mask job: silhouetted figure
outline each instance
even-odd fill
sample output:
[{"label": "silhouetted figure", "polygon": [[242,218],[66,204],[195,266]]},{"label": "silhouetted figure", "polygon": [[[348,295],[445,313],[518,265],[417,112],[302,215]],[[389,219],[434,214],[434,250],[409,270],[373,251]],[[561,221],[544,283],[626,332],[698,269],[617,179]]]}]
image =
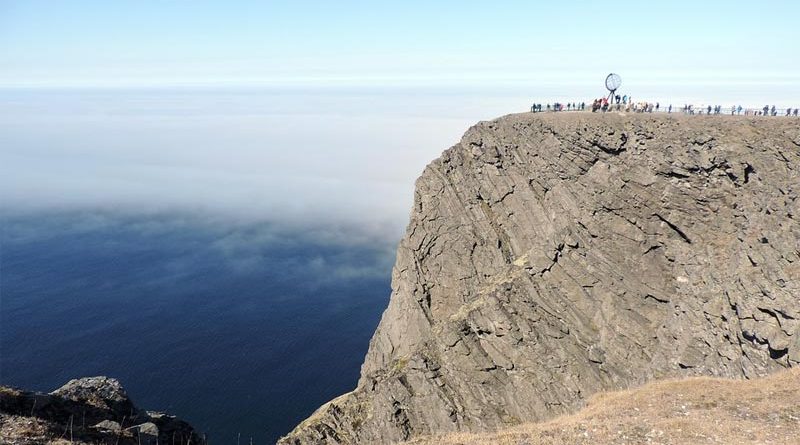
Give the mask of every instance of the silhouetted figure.
[{"label": "silhouetted figure", "polygon": [[798,110],[796,107],[793,112],[793,116],[797,117],[798,115]]},{"label": "silhouetted figure", "polygon": [[766,115],[768,114],[769,110],[769,106],[767,105],[766,104],[763,108],[763,114]]},{"label": "silhouetted figure", "polygon": [[742,109],[743,109],[741,105],[740,104],[737,108],[737,114],[741,115]]},{"label": "silhouetted figure", "polygon": [[707,114],[710,115],[711,113],[712,107],[709,105],[707,108]]},{"label": "silhouetted figure", "polygon": [[668,107],[668,113],[670,113],[670,115],[672,110],[672,106],[671,103]]},{"label": "silhouetted figure", "polygon": [[580,107],[581,111],[584,111],[585,107],[585,102],[581,102]]}]

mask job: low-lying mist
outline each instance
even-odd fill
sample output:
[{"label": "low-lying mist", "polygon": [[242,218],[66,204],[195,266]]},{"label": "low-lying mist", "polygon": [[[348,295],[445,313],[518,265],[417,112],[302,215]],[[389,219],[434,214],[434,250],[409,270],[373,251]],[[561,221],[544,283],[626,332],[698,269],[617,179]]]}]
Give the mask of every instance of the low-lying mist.
[{"label": "low-lying mist", "polygon": [[104,374],[121,379],[137,405],[180,415],[217,442],[230,443],[239,434],[258,443],[272,442],[326,400],[354,387],[368,342],[388,299],[390,271],[394,258],[394,242],[341,228],[306,230],[266,224],[221,224],[190,214],[152,214],[141,216],[104,212],[45,212],[5,218],[2,236],[2,297],[0,315],[0,383],[49,392],[72,378]]}]

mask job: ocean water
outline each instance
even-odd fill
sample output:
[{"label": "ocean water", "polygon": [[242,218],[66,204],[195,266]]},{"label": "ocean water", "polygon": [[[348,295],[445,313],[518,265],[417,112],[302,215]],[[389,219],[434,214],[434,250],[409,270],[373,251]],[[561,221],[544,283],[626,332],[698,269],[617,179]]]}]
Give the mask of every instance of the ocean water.
[{"label": "ocean water", "polygon": [[354,387],[369,338],[388,299],[390,271],[394,255],[392,243],[355,243],[258,224],[223,226],[211,224],[194,215],[124,215],[76,212],[55,214],[42,213],[5,219],[2,240],[2,309],[0,313],[0,352],[2,356],[2,383],[49,392],[75,376],[109,375],[120,379],[139,407],[179,414],[207,433],[214,443],[234,443],[239,433],[246,443],[270,443],[310,413],[312,408]]},{"label": "ocean water", "polygon": [[426,164],[457,139],[475,118],[489,118],[507,106],[471,93],[410,94],[406,92],[318,90],[94,90],[0,90],[0,383],[47,392],[78,376],[107,375],[120,379],[138,407],[174,413],[208,434],[213,443],[272,443],[326,401],[354,388],[371,336],[388,301],[396,245],[402,235],[413,196],[413,183]]},{"label": "ocean water", "polygon": [[[0,89],[0,383],[49,392],[72,378],[102,374],[119,378],[139,407],[170,412],[191,422],[215,443],[272,443],[328,399],[354,388],[368,343],[389,298],[391,265],[412,204],[414,181],[426,164],[451,145],[476,121],[527,110],[531,102],[577,101],[603,95],[597,86],[557,84],[487,88],[411,87],[380,88],[322,87],[91,89]],[[674,88],[664,84],[636,89],[637,98],[704,102],[790,100],[800,97],[796,83],[768,87],[745,83]]]}]

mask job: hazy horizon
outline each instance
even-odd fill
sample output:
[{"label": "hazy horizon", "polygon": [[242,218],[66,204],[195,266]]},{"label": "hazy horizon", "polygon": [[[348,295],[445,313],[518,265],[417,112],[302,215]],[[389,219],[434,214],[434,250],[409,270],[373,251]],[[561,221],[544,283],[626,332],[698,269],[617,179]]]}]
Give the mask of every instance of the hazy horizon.
[{"label": "hazy horizon", "polygon": [[747,3],[720,1],[639,2],[624,0],[612,4],[587,1],[544,3],[509,1],[489,7],[483,4],[445,1],[434,4],[416,1],[394,4],[345,1],[332,4],[312,0],[292,3],[244,1],[223,4],[209,1],[156,3],[83,1],[55,3],[38,0],[21,2],[0,1],[0,86],[168,86],[183,85],[420,86],[473,86],[590,84],[609,71],[620,72],[634,95],[646,96],[643,85],[687,87],[732,82],[762,86],[797,85],[800,68],[796,55],[796,17],[800,15],[800,6],[795,2],[780,0]]},{"label": "hazy horizon", "polygon": [[[2,201],[0,211],[10,214],[53,210],[113,210],[123,213],[193,212],[207,219],[253,222],[266,221],[306,227],[325,225],[354,226],[395,240],[399,239],[411,208],[414,181],[428,163],[457,142],[470,125],[506,114],[526,111],[532,102],[590,100],[576,93],[596,91],[596,86],[568,90],[551,86],[539,89],[493,88],[272,88],[0,89],[0,181]],[[723,96],[727,88],[709,85],[695,92]],[[766,96],[767,90],[749,93]]]},{"label": "hazy horizon", "polygon": [[776,1],[732,5],[723,1],[643,3],[627,0],[611,4],[583,1],[542,4],[513,1],[493,6],[459,2],[384,4],[306,2],[177,2],[163,3],[80,1],[68,3],[0,1],[0,164],[4,211],[109,207],[136,211],[189,210],[251,221],[280,219],[292,224],[320,221],[366,226],[398,239],[407,218],[415,181],[425,165],[454,143],[475,122],[529,109],[531,103],[586,102],[606,94],[602,80],[612,71],[622,75],[620,94],[673,106],[694,105],[800,107],[800,61],[796,56],[795,17],[800,16],[798,2]]},{"label": "hazy horizon", "polygon": [[621,95],[680,108],[683,104],[757,107],[800,108],[800,61],[797,57],[798,2],[588,2],[422,2],[384,3],[301,1],[175,2],[0,0],[0,383],[48,391],[71,379],[95,374],[119,377],[139,408],[169,411],[222,443],[253,436],[260,444],[286,433],[326,400],[353,389],[369,342],[389,298],[395,250],[407,224],[414,197],[414,183],[424,169],[476,122],[528,111],[532,103],[585,102],[607,95],[603,81],[610,71],[622,75]]}]

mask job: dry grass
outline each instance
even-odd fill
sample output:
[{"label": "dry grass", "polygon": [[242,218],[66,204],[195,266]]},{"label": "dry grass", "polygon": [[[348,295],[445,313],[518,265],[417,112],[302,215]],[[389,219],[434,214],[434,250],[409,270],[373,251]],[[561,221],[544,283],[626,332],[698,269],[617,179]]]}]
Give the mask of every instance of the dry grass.
[{"label": "dry grass", "polygon": [[407,445],[515,445],[640,444],[688,445],[703,444],[757,444],[800,445],[800,369],[792,369],[762,379],[743,381],[708,378],[695,378],[655,382],[636,389],[599,394],[589,400],[586,407],[575,414],[559,417],[547,422],[525,424],[494,433],[477,434],[457,433],[411,441]]},{"label": "dry grass", "polygon": [[54,432],[51,428],[52,426],[45,421],[34,417],[25,417],[10,415],[0,414],[0,445],[37,445],[41,444],[56,445],[67,445],[65,444],[80,445],[84,442],[76,441],[70,442],[68,433],[66,438],[54,437]]}]

